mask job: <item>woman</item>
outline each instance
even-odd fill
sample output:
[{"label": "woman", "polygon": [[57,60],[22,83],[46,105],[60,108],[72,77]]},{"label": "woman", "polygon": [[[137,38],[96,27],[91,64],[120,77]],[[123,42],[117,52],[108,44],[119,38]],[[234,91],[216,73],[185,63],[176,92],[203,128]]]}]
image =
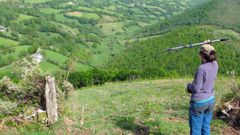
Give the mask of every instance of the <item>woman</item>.
[{"label": "woman", "polygon": [[202,61],[202,63],[198,68],[195,75],[194,80],[193,82],[188,84],[187,87],[187,91],[192,94],[191,95],[189,114],[189,118],[190,132],[191,135],[210,135],[210,123],[212,119],[212,114],[214,107],[215,100],[214,97],[214,82],[217,76],[218,69],[218,65],[216,59],[216,53],[215,48],[208,44],[206,44],[201,47],[199,54]]}]

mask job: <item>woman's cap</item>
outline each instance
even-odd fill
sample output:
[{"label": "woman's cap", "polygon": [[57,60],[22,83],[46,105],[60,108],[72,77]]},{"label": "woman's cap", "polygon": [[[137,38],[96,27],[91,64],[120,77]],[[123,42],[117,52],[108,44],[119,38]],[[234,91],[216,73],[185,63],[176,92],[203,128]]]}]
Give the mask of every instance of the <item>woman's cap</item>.
[{"label": "woman's cap", "polygon": [[209,57],[213,51],[214,53],[215,51],[214,47],[209,44],[205,44],[204,46],[203,44],[200,50],[201,53],[204,53],[208,55]]}]

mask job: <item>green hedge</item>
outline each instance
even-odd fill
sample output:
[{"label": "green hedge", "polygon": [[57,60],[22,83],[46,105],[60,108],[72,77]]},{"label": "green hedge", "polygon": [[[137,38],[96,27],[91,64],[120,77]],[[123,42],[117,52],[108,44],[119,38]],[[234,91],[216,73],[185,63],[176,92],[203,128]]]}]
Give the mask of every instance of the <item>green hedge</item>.
[{"label": "green hedge", "polygon": [[78,88],[91,85],[93,84],[93,77],[91,72],[87,71],[85,72],[73,72],[69,74],[69,81],[75,86],[73,87],[78,87]]},{"label": "green hedge", "polygon": [[[103,84],[107,82],[116,81],[129,81],[139,79],[151,79],[164,77],[168,77],[168,75],[166,71],[161,68],[150,68],[142,70],[136,70],[122,69],[118,70],[108,69],[110,70],[102,69],[98,69],[97,68],[90,70],[86,71],[82,71],[72,72],[69,74],[68,80],[73,84],[75,88],[79,88],[87,86],[95,85],[99,85]],[[176,77],[176,72],[175,75]]]}]

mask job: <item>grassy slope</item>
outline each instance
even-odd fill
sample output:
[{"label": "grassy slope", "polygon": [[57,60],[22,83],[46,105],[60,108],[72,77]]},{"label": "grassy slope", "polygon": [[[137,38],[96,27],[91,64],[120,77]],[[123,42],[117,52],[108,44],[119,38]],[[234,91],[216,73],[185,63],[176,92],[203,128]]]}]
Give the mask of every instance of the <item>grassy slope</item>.
[{"label": "grassy slope", "polygon": [[17,46],[15,47],[15,51],[11,53],[8,53],[2,56],[2,57],[7,59],[9,57],[14,57],[12,58],[16,59],[20,56],[19,55],[22,51],[27,52],[27,51],[30,46],[29,45],[26,45],[22,46]]},{"label": "grassy slope", "polygon": [[[181,135],[188,134],[188,115],[189,95],[185,93],[185,84],[191,80],[187,79],[175,79],[173,80],[169,79],[167,80],[146,81],[130,83],[112,83],[99,87],[86,88],[80,91],[76,91],[70,99],[67,105],[70,106],[71,110],[77,110],[72,112],[69,118],[76,122],[74,125],[79,125],[79,121],[84,115],[84,123],[81,127],[82,129],[89,130],[93,134],[126,134],[134,132],[139,128],[139,121],[144,125],[150,128],[151,133],[156,134],[172,135],[177,134]],[[221,79],[217,81],[216,92],[216,96],[217,104],[219,104],[220,97],[224,94],[230,92],[229,88],[226,85],[227,79]],[[217,126],[224,127],[224,123],[222,126],[216,119],[212,124],[213,134],[219,134],[220,130]],[[86,110],[82,113],[83,106]]]},{"label": "grassy slope", "polygon": [[17,19],[18,22],[31,19],[35,17],[27,15],[21,14],[19,14],[19,17]]},{"label": "grassy slope", "polygon": [[40,63],[40,67],[42,71],[42,72],[46,74],[47,73],[53,73],[58,71],[62,71],[62,69],[59,69],[61,68],[56,65],[51,63],[50,63],[46,61],[44,61]]},{"label": "grassy slope", "polygon": [[[188,97],[181,98],[181,105],[175,103],[179,102],[180,98],[178,97],[184,95],[179,93],[184,93],[183,87],[176,86],[171,86],[168,80],[164,80],[160,81],[155,81],[143,82],[110,84],[97,88],[93,87],[83,91],[74,93],[74,94],[69,103],[72,109],[80,111],[78,112],[72,112],[73,116],[69,116],[74,120],[80,119],[82,116],[80,115],[83,107],[87,110],[84,114],[85,119],[83,127],[90,130],[91,133],[100,134],[98,133],[107,134],[126,134],[134,132],[138,127],[137,125],[139,120],[147,126],[151,128],[152,133],[171,134],[175,134],[178,132],[185,134],[188,132],[187,123],[187,107]],[[169,95],[170,93],[177,97],[175,97],[174,101],[172,96],[166,96],[162,97],[162,95]],[[78,98],[79,103],[72,102]],[[172,121],[168,118],[172,118],[177,121]],[[174,114],[169,114],[170,111]],[[173,115],[179,115],[177,117]],[[178,112],[175,110],[177,108]]]},{"label": "grassy slope", "polygon": [[239,16],[240,12],[239,7],[240,9],[240,1],[236,0],[215,0],[209,10],[209,14],[208,12],[210,18],[213,18],[213,20],[221,24],[234,28],[238,30],[240,30],[240,20]]},{"label": "grassy slope", "polygon": [[11,74],[12,70],[13,70],[11,65],[3,67],[0,68],[0,78],[5,77],[3,76],[9,75],[10,72]]},{"label": "grassy slope", "polygon": [[[149,128],[152,134],[165,135],[183,135],[188,134],[189,130],[188,125],[188,117],[189,95],[185,93],[185,85],[192,80],[190,79],[168,79],[166,80],[157,80],[149,81],[131,82],[133,83],[126,82],[108,83],[102,86],[86,88],[73,92],[63,107],[65,108],[65,115],[60,115],[60,122],[58,123],[50,129],[46,129],[36,125],[29,128],[31,126],[25,126],[23,127],[17,126],[18,131],[10,130],[12,131],[24,134],[28,129],[28,133],[41,134],[86,134],[132,134],[139,130],[139,123],[141,123]],[[227,78],[219,78],[216,83],[215,93],[216,97],[216,104],[220,105],[220,97],[225,94],[231,92],[228,85],[229,81]],[[221,120],[214,119],[211,126],[213,135],[219,135],[220,133],[226,126]]]},{"label": "grassy slope", "polygon": [[106,35],[110,35],[114,34],[118,32],[124,32],[122,29],[123,23],[121,22],[115,22],[111,23],[106,23],[98,24],[98,25]]},{"label": "grassy slope", "polygon": [[0,45],[5,45],[14,46],[18,44],[18,42],[10,39],[0,37]]},{"label": "grassy slope", "polygon": [[55,61],[61,65],[62,65],[67,61],[68,57],[56,52],[49,50],[44,50],[46,54],[46,58],[51,60]]}]

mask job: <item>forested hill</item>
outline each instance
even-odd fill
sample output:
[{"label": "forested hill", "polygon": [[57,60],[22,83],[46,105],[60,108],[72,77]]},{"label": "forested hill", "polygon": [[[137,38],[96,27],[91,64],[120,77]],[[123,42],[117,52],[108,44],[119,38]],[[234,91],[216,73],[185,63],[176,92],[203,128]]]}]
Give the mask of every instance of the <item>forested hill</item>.
[{"label": "forested hill", "polygon": [[149,26],[135,36],[136,40],[127,41],[128,48],[124,51],[114,57],[105,67],[112,68],[129,69],[154,77],[158,76],[159,77],[179,75],[186,75],[193,74],[196,68],[200,63],[198,55],[198,47],[194,48],[190,48],[173,53],[166,53],[165,50],[171,47],[193,43],[201,42],[207,39],[212,39],[226,37],[230,38],[229,42],[213,44],[215,45],[218,55],[218,60],[220,67],[220,74],[226,74],[230,71],[234,70],[240,73],[240,45],[239,47],[240,39],[240,19],[238,15],[240,14],[240,1],[232,0],[214,0],[195,8],[188,10],[183,13]]},{"label": "forested hill", "polygon": [[217,25],[225,28],[229,28],[235,30],[239,32],[240,30],[240,20],[239,16],[240,12],[240,1],[238,0],[213,0],[198,6],[198,7],[187,10],[183,13],[172,17],[163,21],[160,21],[152,25],[147,27],[139,33],[136,37],[139,37],[153,35],[164,33],[165,33],[177,27],[186,26],[192,25],[207,24]]},{"label": "forested hill", "polygon": [[223,30],[217,27],[211,26],[187,26],[185,27],[176,29],[171,32],[166,34],[163,36],[150,39],[142,41],[137,41],[129,45],[129,48],[113,58],[108,64],[107,67],[113,68],[128,69],[136,70],[142,72],[145,74],[152,74],[153,77],[157,76],[164,77],[164,76],[185,75],[194,74],[195,70],[200,63],[200,60],[198,56],[198,48],[190,48],[171,53],[163,52],[170,47],[203,41],[206,39],[211,39],[219,37],[230,37],[231,42],[224,43],[220,43],[214,44],[218,53],[218,61],[220,66],[220,74],[225,74],[229,71],[236,70],[240,73],[240,65],[239,61],[240,57],[239,37],[235,37],[237,33],[233,31],[227,30]]}]

